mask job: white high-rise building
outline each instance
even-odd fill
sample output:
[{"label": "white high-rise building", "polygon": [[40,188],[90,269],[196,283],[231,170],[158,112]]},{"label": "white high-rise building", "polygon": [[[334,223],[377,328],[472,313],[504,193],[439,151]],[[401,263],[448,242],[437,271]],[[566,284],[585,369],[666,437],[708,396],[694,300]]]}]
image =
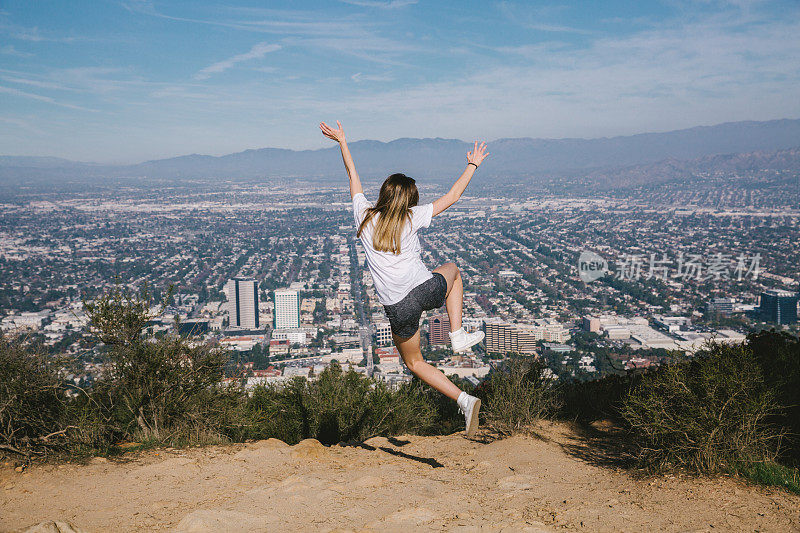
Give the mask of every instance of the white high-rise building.
[{"label": "white high-rise building", "polygon": [[259,329],[258,296],[258,282],[254,279],[237,277],[230,280],[225,284],[224,289],[228,300],[227,305],[230,317],[230,327],[234,328],[253,329]]},{"label": "white high-rise building", "polygon": [[274,290],[274,299],[275,307],[274,311],[275,323],[275,329],[288,328],[298,328],[300,324],[299,313],[300,304],[299,301],[299,291],[290,289]]}]

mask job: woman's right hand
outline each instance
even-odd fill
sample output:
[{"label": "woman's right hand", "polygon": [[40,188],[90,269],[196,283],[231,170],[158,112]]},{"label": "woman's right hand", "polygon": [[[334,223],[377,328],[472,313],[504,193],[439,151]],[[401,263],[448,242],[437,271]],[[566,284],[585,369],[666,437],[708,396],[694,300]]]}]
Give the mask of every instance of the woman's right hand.
[{"label": "woman's right hand", "polygon": [[467,157],[468,163],[471,163],[479,167],[482,162],[489,154],[486,150],[485,142],[482,142],[479,147],[477,140],[475,141],[473,151],[467,152]]},{"label": "woman's right hand", "polygon": [[337,142],[341,143],[345,139],[345,135],[342,127],[339,121],[337,120],[338,129],[335,130],[322,121],[319,126],[323,134],[327,137]]}]

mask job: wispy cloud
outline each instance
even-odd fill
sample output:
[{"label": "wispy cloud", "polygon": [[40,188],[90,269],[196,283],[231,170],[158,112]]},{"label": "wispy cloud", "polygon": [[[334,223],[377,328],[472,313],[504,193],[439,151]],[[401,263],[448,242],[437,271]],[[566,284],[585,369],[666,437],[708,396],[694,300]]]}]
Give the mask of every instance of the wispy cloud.
[{"label": "wispy cloud", "polygon": [[[646,131],[658,131],[736,120],[756,120],[800,116],[800,106],[795,95],[800,76],[796,60],[800,55],[800,19],[747,19],[724,16],[683,19],[621,35],[596,36],[582,44],[554,42],[533,45],[482,47],[472,60],[476,66],[465,78],[400,85],[369,85],[369,91],[354,92],[331,85],[325,93],[303,91],[283,101],[297,117],[310,117],[315,113],[338,114],[361,126],[360,137],[386,139],[402,136],[543,136],[547,137],[620,135]],[[245,96],[233,105],[258,106],[256,99]],[[350,81],[365,80],[363,72],[352,75]],[[510,52],[516,56],[514,62],[507,59]],[[466,120],[463,110],[471,109]]]},{"label": "wispy cloud", "polygon": [[212,75],[221,73],[231,68],[240,63],[256,59],[261,59],[269,53],[282,49],[280,45],[265,42],[261,42],[253,46],[250,51],[242,54],[236,55],[227,59],[213,64],[201,70],[193,77],[198,80],[204,80],[210,78]]},{"label": "wispy cloud", "polygon": [[588,35],[592,33],[590,31],[568,26],[554,24],[536,23],[532,22],[523,24],[525,28],[543,32],[564,33],[572,33]]},{"label": "wispy cloud", "polygon": [[220,98],[217,91],[212,91],[197,84],[171,84],[157,89],[150,93],[150,96],[161,99],[173,99],[181,101],[193,101],[219,102]]},{"label": "wispy cloud", "polygon": [[132,13],[138,13],[157,14],[154,6],[152,0],[123,0],[119,2],[119,5],[128,11]]},{"label": "wispy cloud", "polygon": [[[123,2],[122,5],[131,12],[174,21],[215,26],[261,33],[291,35],[335,35],[356,29],[352,20],[348,21],[336,20],[319,20],[309,17],[308,12],[300,11],[277,10],[266,8],[232,8],[226,9],[217,18],[201,18],[170,15],[157,10],[149,0]],[[232,14],[247,16],[241,19],[231,18]]]},{"label": "wispy cloud", "polygon": [[0,48],[0,54],[18,57],[32,57],[34,54],[18,50],[12,45],[7,45]]},{"label": "wispy cloud", "polygon": [[[96,102],[109,104],[132,103],[136,98],[141,96],[141,90],[164,86],[166,82],[148,81],[132,76],[126,69],[111,67],[74,67],[72,68],[54,68],[35,74],[27,72],[0,68],[0,79],[7,84],[19,86],[15,90],[42,98],[31,98],[66,107],[72,105],[62,100],[42,100],[50,97],[28,92],[24,89],[29,88],[70,93],[69,98],[74,98],[76,94],[84,97],[93,98]],[[81,106],[75,106],[75,109],[87,109]]]},{"label": "wispy cloud", "polygon": [[[278,10],[267,8],[231,8],[218,18],[194,18],[169,15],[156,10],[150,1],[132,2],[128,1],[123,5],[132,12],[175,21],[215,26],[266,34],[283,36],[280,42],[283,47],[300,47],[310,50],[327,50],[349,55],[356,58],[378,63],[400,65],[408,65],[397,60],[398,55],[408,52],[431,52],[432,50],[405,40],[389,38],[383,31],[379,31],[375,21],[359,14],[342,17],[329,17],[322,19],[316,14],[305,11]],[[379,2],[388,6],[391,2]],[[231,13],[239,16],[230,18]]]},{"label": "wispy cloud", "polygon": [[46,133],[39,128],[33,125],[30,121],[18,118],[0,116],[0,123],[2,123],[19,128],[38,135],[43,135]]},{"label": "wispy cloud", "polygon": [[[256,136],[264,124],[285,125],[281,138],[263,140],[261,145],[282,146],[308,145],[308,135],[293,124],[335,114],[361,126],[358,136],[386,140],[402,136],[496,137],[533,135],[546,137],[615,135],[670,129],[735,120],[775,118],[800,115],[794,88],[800,80],[795,58],[800,56],[800,42],[791,36],[800,33],[800,22],[778,20],[759,20],[742,28],[740,17],[707,17],[700,20],[687,18],[621,35],[596,35],[577,43],[568,40],[510,46],[473,45],[474,70],[459,79],[410,83],[399,71],[391,71],[403,84],[364,83],[370,81],[392,81],[386,75],[353,69],[354,74],[311,85],[284,77],[233,85],[185,84],[159,90],[155,94],[183,116],[190,116],[196,102],[214,111],[215,125],[222,130],[236,122],[243,142],[247,142],[245,130]],[[348,53],[367,53],[361,47],[381,46],[382,42],[361,44],[356,39],[335,44],[350,49]],[[299,37],[281,40],[285,47],[300,45]],[[400,48],[395,55],[402,60],[414,55]],[[263,94],[273,94],[282,102],[277,113],[273,100]],[[218,136],[209,145],[220,151]],[[243,119],[242,112],[259,120]],[[353,83],[362,84],[358,91],[353,91]],[[229,139],[231,151],[235,149],[234,139]],[[306,37],[303,42],[324,40]]]},{"label": "wispy cloud", "polygon": [[395,9],[411,5],[417,4],[419,0],[391,0],[387,1],[371,0],[339,0],[343,3],[353,5],[364,7],[387,9]]},{"label": "wispy cloud", "polygon": [[377,82],[381,82],[392,81],[394,78],[388,75],[378,75],[364,74],[360,72],[354,74],[350,77],[352,81],[357,83],[365,81]]},{"label": "wispy cloud", "polygon": [[61,84],[49,81],[44,81],[15,76],[2,75],[0,78],[9,83],[18,84],[47,89],[66,90],[71,89]]},{"label": "wispy cloud", "polygon": [[97,110],[58,101],[50,97],[27,92],[8,87],[0,86],[0,92],[43,102],[70,109],[93,112],[97,112]]},{"label": "wispy cloud", "polygon": [[544,5],[536,7],[525,5],[524,8],[506,1],[496,4],[500,11],[510,23],[519,25],[527,29],[543,32],[558,33],[568,33],[589,35],[593,32],[580,28],[556,23],[551,20],[566,10],[566,6],[550,6]]},{"label": "wispy cloud", "polygon": [[[88,44],[90,30],[73,23],[39,7],[38,28],[9,27],[10,19],[0,15],[0,55],[8,65],[0,69],[0,136],[10,149],[96,159],[96,154],[125,159],[197,152],[220,154],[257,146],[314,147],[323,140],[308,126],[325,117],[343,119],[355,138],[390,139],[405,136],[487,137],[530,136],[546,137],[616,135],[730,121],[800,116],[798,58],[800,54],[800,13],[793,1],[754,3],[744,0],[663,0],[657,9],[641,3],[641,9],[603,7],[594,19],[572,3],[555,0],[551,3],[495,0],[479,12],[441,3],[421,2],[404,11],[404,0],[349,0],[321,3],[317,9],[238,7],[198,0],[190,5],[148,0],[124,0],[125,11],[112,1],[91,7],[119,19],[113,42],[101,49],[94,38],[88,46],[58,46],[60,36],[73,36]],[[164,56],[149,53],[163,42]],[[46,132],[39,140],[27,126]],[[36,54],[30,61],[17,54],[30,51]],[[101,111],[90,116],[82,105]],[[189,51],[178,43],[195,42]],[[113,27],[96,34],[108,37]],[[136,58],[130,50],[146,50]]]},{"label": "wispy cloud", "polygon": [[13,39],[31,42],[58,42],[69,43],[85,39],[73,37],[64,37],[42,32],[38,27],[24,27],[7,23],[0,23],[0,32],[4,33],[9,37]]}]

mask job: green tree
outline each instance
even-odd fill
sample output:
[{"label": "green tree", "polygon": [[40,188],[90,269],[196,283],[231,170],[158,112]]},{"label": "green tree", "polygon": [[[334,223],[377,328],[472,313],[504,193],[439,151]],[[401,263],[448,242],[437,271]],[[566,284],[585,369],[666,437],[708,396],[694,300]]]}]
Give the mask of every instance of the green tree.
[{"label": "green tree", "polygon": [[[154,338],[143,335],[143,327],[159,313],[150,313],[150,300],[146,288],[138,295],[116,285],[98,299],[84,302],[92,334],[107,346],[108,363],[105,376],[97,383],[93,394],[95,402],[102,405],[110,423],[112,432],[121,436],[130,436],[134,429],[138,430],[138,438],[163,438],[174,430],[174,426],[199,415],[202,405],[201,397],[222,378],[226,355],[219,349],[206,344],[191,343],[176,333]],[[172,293],[168,292],[159,310]]]}]

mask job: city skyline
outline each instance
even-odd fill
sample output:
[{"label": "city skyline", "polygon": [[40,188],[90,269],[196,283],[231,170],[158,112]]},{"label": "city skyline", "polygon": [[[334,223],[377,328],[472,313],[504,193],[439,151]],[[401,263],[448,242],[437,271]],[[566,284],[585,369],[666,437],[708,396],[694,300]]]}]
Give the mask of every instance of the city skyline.
[{"label": "city skyline", "polygon": [[[448,353],[445,309],[428,316],[426,353],[447,372],[480,379],[488,370],[485,357],[504,357],[504,352],[542,356],[559,375],[595,378],[620,369],[659,364],[674,351],[693,353],[712,337],[730,343],[742,341],[745,333],[773,326],[797,332],[797,211],[780,172],[755,170],[743,183],[713,171],[689,190],[680,182],[586,198],[521,192],[522,199],[498,197],[491,185],[480,186],[425,231],[422,257],[429,269],[448,260],[458,264],[465,281],[464,327],[486,330],[485,348],[466,357]],[[2,207],[4,226],[0,241],[0,328],[5,332],[23,331],[43,341],[53,353],[67,352],[85,362],[85,380],[96,374],[95,346],[84,342],[86,319],[82,304],[122,281],[130,290],[147,284],[158,303],[172,286],[176,289],[161,317],[151,323],[154,332],[191,331],[232,351],[234,360],[252,363],[258,380],[283,380],[335,359],[371,373],[362,356],[392,341],[388,324],[365,261],[363,245],[355,239],[344,187],[326,188],[299,181],[273,187],[227,183],[153,186],[145,182],[107,199],[103,190],[60,193],[30,187]],[[391,352],[376,352],[375,368],[392,384],[409,378]],[[579,274],[587,249],[607,263],[600,276],[585,280]],[[770,306],[769,294],[778,288],[779,304]],[[764,187],[749,189],[753,179]],[[797,172],[783,171],[791,181]]]}]

